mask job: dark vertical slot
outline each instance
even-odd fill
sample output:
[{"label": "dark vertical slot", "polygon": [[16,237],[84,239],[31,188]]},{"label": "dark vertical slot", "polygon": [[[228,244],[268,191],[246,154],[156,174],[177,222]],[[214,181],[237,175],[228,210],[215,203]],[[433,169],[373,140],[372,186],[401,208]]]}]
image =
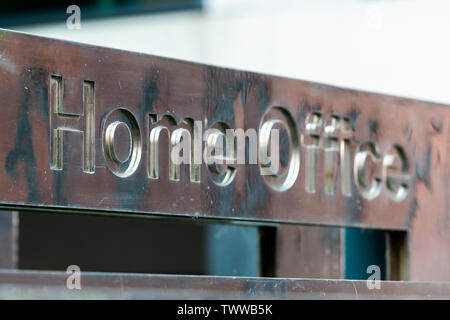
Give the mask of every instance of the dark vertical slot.
[{"label": "dark vertical slot", "polygon": [[386,239],[387,249],[386,253],[387,267],[387,280],[403,281],[407,280],[408,276],[408,269],[407,258],[408,260],[407,232],[386,232]]},{"label": "dark vertical slot", "polygon": [[259,259],[260,271],[260,277],[276,277],[276,251],[277,227],[265,227],[259,227],[259,253],[260,261]]}]

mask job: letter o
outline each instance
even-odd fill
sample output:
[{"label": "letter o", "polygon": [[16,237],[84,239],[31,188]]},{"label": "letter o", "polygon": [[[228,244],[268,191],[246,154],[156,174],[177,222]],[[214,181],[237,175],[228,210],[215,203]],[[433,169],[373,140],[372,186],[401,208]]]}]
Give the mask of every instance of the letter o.
[{"label": "letter o", "polygon": [[[137,121],[134,115],[127,109],[122,107],[118,107],[107,113],[102,124],[103,140],[103,151],[108,169],[110,169],[113,174],[119,177],[124,178],[131,176],[135,172],[139,165],[142,153],[142,141],[141,132]],[[115,143],[115,138],[117,131],[120,127],[124,127],[128,133],[130,146],[126,158],[122,159],[117,155]]]},{"label": "letter o", "polygon": [[[300,158],[299,137],[296,123],[291,114],[284,107],[275,106],[268,109],[262,118],[259,130],[259,137],[258,142],[260,167],[260,171],[263,178],[268,186],[277,191],[285,191],[292,187],[296,181],[300,170]],[[264,163],[268,157],[269,145],[271,142],[272,131],[276,126],[282,126],[286,130],[289,142],[289,148],[290,150],[289,159],[285,168],[281,171],[275,172],[272,167],[272,163]]]}]

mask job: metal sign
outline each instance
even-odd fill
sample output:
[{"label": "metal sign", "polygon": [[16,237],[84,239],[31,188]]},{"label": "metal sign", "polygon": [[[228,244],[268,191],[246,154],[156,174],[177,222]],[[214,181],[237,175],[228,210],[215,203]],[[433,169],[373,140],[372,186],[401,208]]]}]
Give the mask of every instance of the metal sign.
[{"label": "metal sign", "polygon": [[[388,96],[338,88],[303,81],[232,70],[128,52],[64,42],[0,30],[0,99],[1,103],[0,148],[0,203],[2,207],[25,206],[30,209],[67,210],[220,218],[262,222],[281,222],[329,225],[361,226],[392,229],[408,229],[412,218],[417,212],[431,207],[445,212],[446,200],[428,194],[434,188],[448,191],[447,133],[449,112],[447,106]],[[188,161],[175,162],[171,156],[175,153]],[[245,147],[229,147],[239,140]],[[234,139],[228,139],[228,131],[234,132]],[[218,149],[232,152],[219,154]],[[184,150],[175,149],[182,143]],[[274,159],[280,159],[273,169]]]}]

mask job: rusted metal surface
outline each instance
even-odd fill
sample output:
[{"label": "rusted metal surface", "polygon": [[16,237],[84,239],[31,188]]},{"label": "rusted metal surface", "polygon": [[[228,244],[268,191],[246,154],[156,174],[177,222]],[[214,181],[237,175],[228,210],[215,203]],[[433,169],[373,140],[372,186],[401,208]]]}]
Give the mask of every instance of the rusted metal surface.
[{"label": "rusted metal surface", "polygon": [[17,268],[18,260],[17,249],[18,251],[18,213],[10,211],[0,211],[0,269],[12,269]]},{"label": "rusted metal surface", "polygon": [[[3,182],[0,187],[0,203],[4,206],[27,206],[31,208],[78,209],[141,213],[155,213],[188,216],[338,225],[347,225],[399,229],[408,229],[411,218],[429,205],[427,198],[418,203],[417,184],[431,189],[433,183],[447,190],[446,167],[437,161],[445,161],[445,138],[448,127],[445,116],[448,112],[447,106],[337,88],[302,81],[231,70],[97,47],[93,47],[2,31],[1,36],[0,95],[2,103],[2,125],[0,129],[0,176]],[[290,159],[285,159],[290,169],[275,176],[261,176],[260,165],[235,165],[236,174],[230,184],[223,186],[216,185],[218,178],[201,164],[198,183],[190,181],[187,168],[182,168],[181,181],[171,181],[168,176],[168,151],[160,150],[160,174],[157,180],[149,170],[153,163],[149,148],[149,133],[155,121],[170,127],[187,118],[202,121],[207,129],[219,121],[233,128],[256,129],[271,119],[278,119],[290,133]],[[116,133],[113,121],[127,123],[130,133],[118,134],[119,146],[109,140]],[[129,149],[129,136],[133,137],[131,157],[121,163],[116,160]],[[406,198],[402,194],[396,184],[407,188]],[[445,209],[445,201],[440,201],[441,211]],[[360,169],[355,180],[354,166]],[[111,155],[110,148],[117,148]]]},{"label": "rusted metal surface", "polygon": [[398,282],[382,281],[379,289],[368,289],[366,281],[311,279],[294,279],[223,277],[195,276],[182,276],[104,273],[81,273],[81,290],[69,290],[66,286],[66,282],[69,275],[63,272],[0,271],[0,299],[28,299],[32,298],[47,299],[196,299],[344,299],[450,299],[450,283],[404,282]]},{"label": "rusted metal surface", "polygon": [[[53,40],[0,30],[0,100],[3,106],[0,127],[0,207],[7,208],[86,212],[92,213],[225,219],[229,221],[269,222],[408,230],[408,280],[450,280],[449,219],[449,122],[450,108],[445,105],[332,87],[309,82],[220,68],[146,55]],[[263,177],[261,165],[247,164],[213,170],[206,165],[182,167],[180,172],[169,170],[169,148],[159,147],[159,159],[150,147],[155,126],[166,126],[171,132],[182,127],[195,135],[191,120],[199,120],[205,128],[222,127],[263,130],[273,119],[287,131],[289,151],[282,149],[282,171]],[[169,142],[164,134],[159,141],[161,147]]]}]

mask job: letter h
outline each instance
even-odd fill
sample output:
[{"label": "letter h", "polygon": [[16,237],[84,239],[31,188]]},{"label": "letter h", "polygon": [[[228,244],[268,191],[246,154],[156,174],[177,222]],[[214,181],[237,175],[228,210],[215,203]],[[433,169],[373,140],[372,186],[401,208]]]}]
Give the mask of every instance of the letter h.
[{"label": "letter h", "polygon": [[95,173],[95,108],[94,81],[84,81],[82,89],[83,110],[81,114],[68,113],[64,111],[63,104],[63,78],[58,75],[52,75],[50,79],[49,97],[50,109],[49,115],[50,117],[50,150],[51,160],[50,168],[53,170],[63,170],[63,140],[64,132],[74,132],[81,133],[83,137],[83,148],[82,153],[83,171],[87,173]]}]

